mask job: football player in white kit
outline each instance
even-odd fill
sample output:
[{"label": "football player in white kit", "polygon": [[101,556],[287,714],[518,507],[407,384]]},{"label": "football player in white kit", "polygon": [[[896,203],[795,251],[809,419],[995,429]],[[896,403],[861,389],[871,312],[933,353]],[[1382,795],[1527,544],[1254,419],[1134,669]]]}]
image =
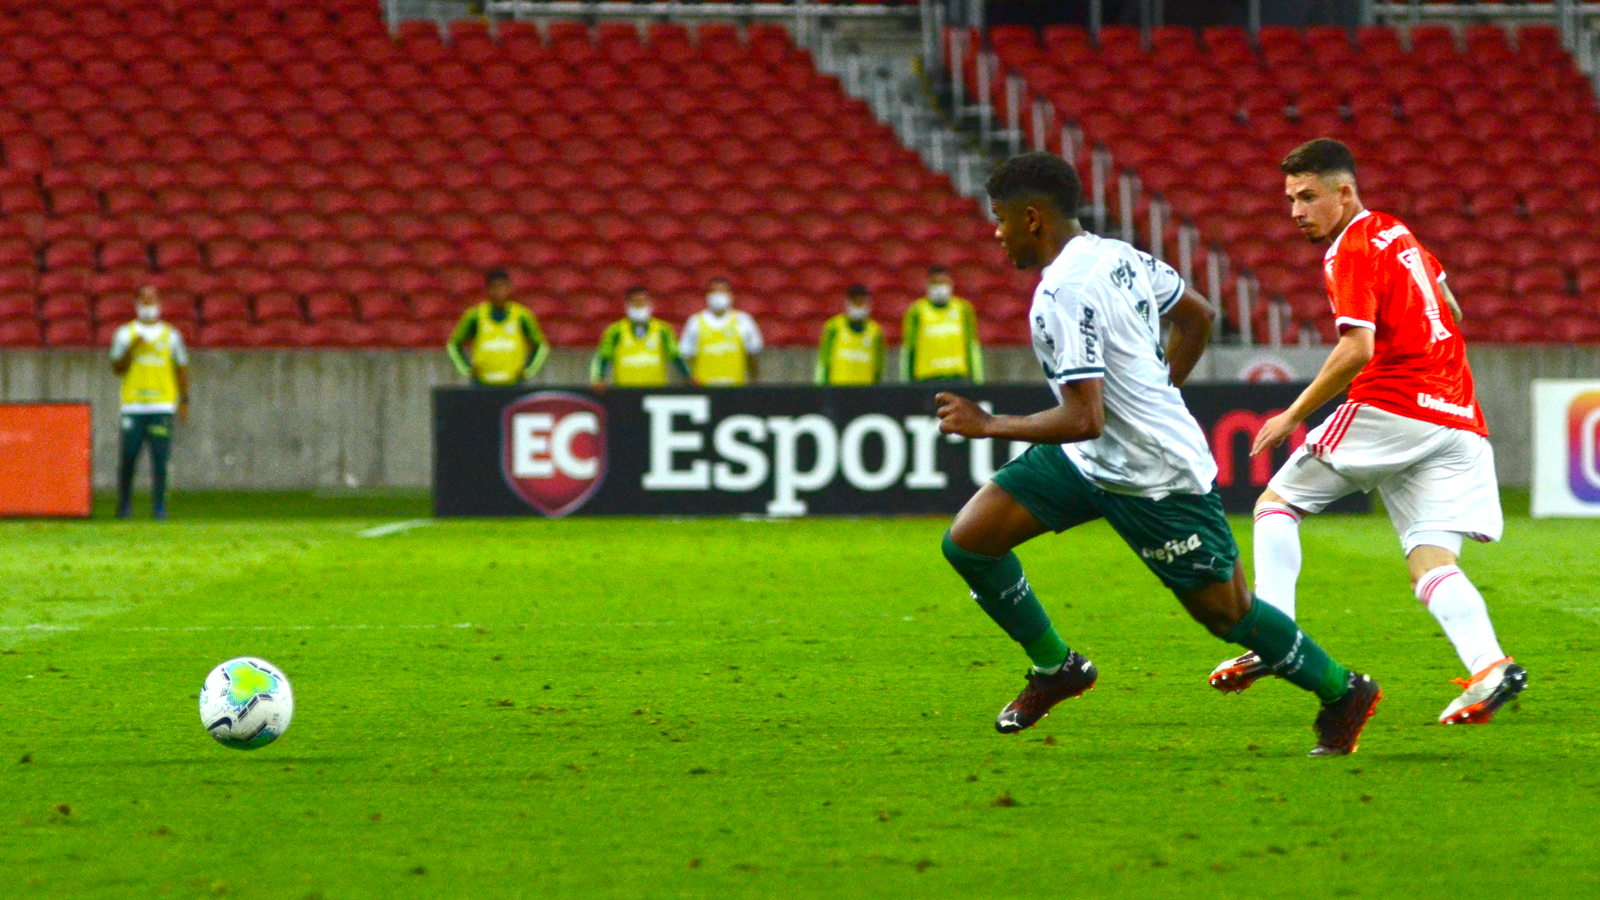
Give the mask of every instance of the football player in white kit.
[{"label": "football player in white kit", "polygon": [[[1205,436],[1177,391],[1209,342],[1213,312],[1171,268],[1125,243],[1084,233],[1076,217],[1082,187],[1072,166],[1059,157],[1043,152],[1019,155],[1001,165],[986,185],[999,224],[996,237],[1019,268],[1041,270],[1029,316],[1034,348],[1058,404],[1032,415],[992,415],[971,401],[944,391],[936,396],[942,431],[972,438],[1003,438],[1035,445],[1006,465],[968,501],[943,539],[943,552],[980,606],[1031,659],[1026,688],[996,717],[995,728],[1006,735],[1032,727],[1058,703],[1089,691],[1098,676],[1093,663],[1065,645],[1030,585],[1012,548],[1036,537],[1104,518],[1195,619],[1216,636],[1257,653],[1275,673],[1321,699],[1313,757],[1354,753],[1361,730],[1382,695],[1374,679],[1341,666],[1281,611],[1252,597],[1238,562],[1238,550],[1213,481],[1217,470]],[[1161,344],[1162,322],[1173,328],[1168,345]]]},{"label": "football player in white kit", "polygon": [[[1341,337],[1316,378],[1286,411],[1266,422],[1253,443],[1253,456],[1280,444],[1310,413],[1349,387],[1348,401],[1315,430],[1270,481],[1255,510],[1255,587],[1259,597],[1293,617],[1301,554],[1297,527],[1302,518],[1355,491],[1379,490],[1402,544],[1416,598],[1428,608],[1453,644],[1470,677],[1456,680],[1465,690],[1438,716],[1441,724],[1484,723],[1526,687],[1527,672],[1502,651],[1481,595],[1457,564],[1464,537],[1486,542],[1499,539],[1503,526],[1492,449],[1477,401],[1459,326],[1460,312],[1438,263],[1403,223],[1389,215],[1364,209],[1357,192],[1354,159],[1345,144],[1320,138],[1295,149],[1281,164],[1293,219],[1311,242],[1330,241],[1323,269]],[[1252,653],[1220,663],[1209,680],[1218,690],[1240,692],[1269,671]]]}]

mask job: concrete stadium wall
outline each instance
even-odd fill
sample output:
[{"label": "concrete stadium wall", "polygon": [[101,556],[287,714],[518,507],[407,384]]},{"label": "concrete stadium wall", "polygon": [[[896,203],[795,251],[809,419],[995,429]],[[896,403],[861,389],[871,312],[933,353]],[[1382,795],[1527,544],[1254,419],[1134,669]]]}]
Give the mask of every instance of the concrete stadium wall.
[{"label": "concrete stadium wall", "polygon": [[[193,407],[191,425],[179,430],[172,462],[176,489],[279,489],[425,487],[431,482],[431,387],[462,382],[441,351],[236,351],[207,350],[192,352]],[[1528,485],[1530,478],[1531,430],[1530,381],[1537,378],[1600,376],[1600,347],[1479,346],[1470,351],[1480,400],[1493,432],[1500,478],[1507,485]],[[114,486],[118,435],[118,383],[102,350],[0,350],[0,401],[87,400],[93,404],[95,421],[95,481],[100,488]],[[1328,348],[1293,348],[1277,351],[1220,347],[1210,350],[1195,375],[1196,380],[1234,379],[1250,365],[1268,360],[1303,379],[1313,376]],[[780,349],[763,355],[763,383],[809,382],[814,354],[806,349]],[[994,348],[987,353],[991,381],[1032,381],[1038,379],[1038,365],[1027,348]],[[558,349],[534,385],[581,385],[587,382],[588,353]]]}]

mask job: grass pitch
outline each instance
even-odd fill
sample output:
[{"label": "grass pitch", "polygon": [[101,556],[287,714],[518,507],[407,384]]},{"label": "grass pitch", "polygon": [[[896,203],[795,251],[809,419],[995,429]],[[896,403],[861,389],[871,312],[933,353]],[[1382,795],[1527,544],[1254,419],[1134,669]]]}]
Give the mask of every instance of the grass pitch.
[{"label": "grass pitch", "polygon": [[[1460,666],[1432,620],[1411,597],[1394,537],[1381,515],[1308,522],[1301,620],[1339,658],[1378,677],[1387,695],[1354,758],[1308,760],[1314,701],[1280,682],[1264,682],[1243,696],[1216,696],[1204,677],[1228,649],[1195,626],[1103,524],[1033,543],[1021,555],[1064,637],[1101,667],[1099,688],[1017,737],[993,733],[992,716],[1021,686],[1026,660],[969,600],[937,550],[945,521],[453,521],[362,539],[381,519],[327,517],[241,518],[178,497],[173,522],[0,523],[0,897],[955,897],[1574,897],[1600,892],[1600,852],[1592,835],[1600,800],[1600,736],[1589,700],[1600,677],[1600,604],[1595,598],[1600,524],[1511,519],[1503,545],[1468,548],[1465,564],[1488,598],[1504,643],[1531,671],[1525,699],[1486,728],[1434,726]],[[214,663],[257,654],[284,668],[297,690],[296,721],[274,746],[244,754],[212,743],[197,722],[195,692]],[[267,504],[253,515],[294,513],[295,503]]]}]

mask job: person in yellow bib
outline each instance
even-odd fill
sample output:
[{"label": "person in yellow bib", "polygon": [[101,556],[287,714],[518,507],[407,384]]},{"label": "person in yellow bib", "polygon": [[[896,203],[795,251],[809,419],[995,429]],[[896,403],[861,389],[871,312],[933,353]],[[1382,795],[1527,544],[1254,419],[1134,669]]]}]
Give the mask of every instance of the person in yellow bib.
[{"label": "person in yellow bib", "polygon": [[176,329],[161,320],[160,297],[154,286],[141,287],[135,301],[137,319],[118,328],[113,335],[110,353],[112,371],[121,378],[121,429],[117,517],[127,519],[131,514],[132,485],[138,458],[146,442],[150,447],[153,518],[167,519],[166,493],[168,464],[174,416],[181,422],[187,423],[189,391],[188,362],[184,341]]},{"label": "person in yellow bib", "polygon": [[679,351],[688,363],[693,383],[702,386],[742,386],[755,380],[758,374],[757,357],[763,347],[761,333],[753,318],[747,313],[733,309],[733,296],[730,283],[725,278],[716,278],[708,284],[707,307],[691,316],[685,324]]},{"label": "person in yellow bib", "polygon": [[661,387],[668,384],[669,372],[675,370],[687,381],[691,375],[680,354],[673,329],[668,323],[653,317],[653,301],[645,288],[636,286],[628,290],[625,300],[626,318],[611,324],[604,332],[590,366],[591,385],[599,391],[609,382],[618,387]]},{"label": "person in yellow bib", "polygon": [[549,354],[549,346],[532,312],[525,307],[511,301],[511,281],[506,271],[495,269],[486,275],[487,300],[470,308],[463,314],[447,344],[447,350],[457,370],[478,384],[496,386],[513,385],[533,376],[542,368]]},{"label": "person in yellow bib", "polygon": [[815,383],[821,385],[872,385],[881,382],[885,361],[885,341],[881,327],[871,318],[871,299],[865,286],[858,284],[848,288],[845,312],[831,317],[824,325],[814,375]]},{"label": "person in yellow bib", "polygon": [[930,271],[927,294],[912,304],[905,314],[903,322],[901,356],[901,377],[907,382],[969,381],[980,385],[984,380],[982,353],[977,332],[975,313],[971,303],[953,294],[953,281],[945,267],[932,267]]}]

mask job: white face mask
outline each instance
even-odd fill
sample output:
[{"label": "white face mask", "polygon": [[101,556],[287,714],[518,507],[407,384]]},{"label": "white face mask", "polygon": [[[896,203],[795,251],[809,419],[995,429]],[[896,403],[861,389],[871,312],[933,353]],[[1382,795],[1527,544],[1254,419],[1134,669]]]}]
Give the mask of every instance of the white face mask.
[{"label": "white face mask", "polygon": [[715,313],[722,313],[731,308],[732,300],[732,295],[725,291],[713,291],[707,295],[707,305],[708,309]]},{"label": "white face mask", "polygon": [[928,291],[928,296],[929,300],[938,305],[942,305],[950,300],[953,294],[952,287],[946,284],[934,284],[929,286]]},{"label": "white face mask", "polygon": [[637,306],[631,306],[627,308],[627,317],[631,322],[641,325],[647,324],[652,318],[653,309],[649,306],[635,307]]},{"label": "white face mask", "polygon": [[866,306],[848,305],[846,312],[848,319],[859,322],[868,318],[870,312],[870,308]]},{"label": "white face mask", "polygon": [[157,304],[136,304],[136,312],[138,320],[145,323],[153,323],[158,321],[160,317],[160,306]]}]

